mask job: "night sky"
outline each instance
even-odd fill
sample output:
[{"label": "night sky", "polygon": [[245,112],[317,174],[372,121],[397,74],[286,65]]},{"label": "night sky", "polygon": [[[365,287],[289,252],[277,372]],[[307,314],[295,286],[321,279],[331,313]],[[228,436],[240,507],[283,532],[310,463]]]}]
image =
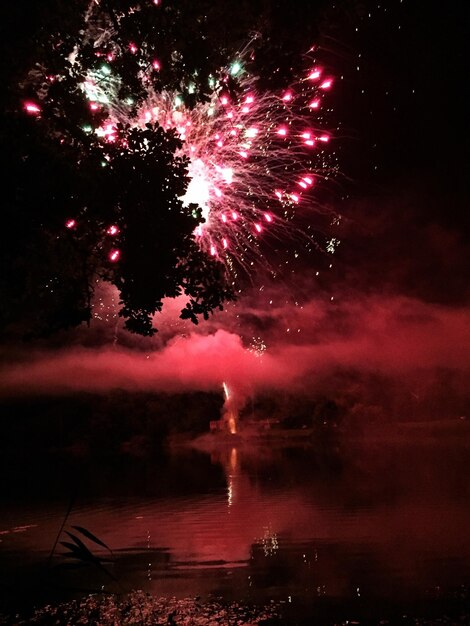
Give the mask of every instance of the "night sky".
[{"label": "night sky", "polygon": [[[345,77],[344,97],[339,98],[340,115],[347,127],[354,128],[360,149],[355,152],[354,163],[347,162],[355,168],[352,175],[357,182],[364,180],[390,185],[425,179],[429,185],[437,182],[436,189],[462,196],[465,170],[468,163],[468,139],[464,121],[468,105],[468,96],[465,87],[465,78],[468,74],[468,57],[465,53],[465,41],[468,35],[469,8],[466,2],[453,2],[446,6],[436,3],[412,2],[400,2],[377,3],[352,27],[353,33],[342,40]],[[370,171],[364,167],[369,162]]]},{"label": "night sky", "polygon": [[[310,388],[312,379],[331,390],[345,371],[406,381],[410,389],[433,387],[439,372],[448,371],[456,394],[463,398],[470,362],[464,347],[468,339],[469,193],[468,91],[465,84],[469,75],[467,44],[470,6],[464,0],[445,3],[404,0],[390,0],[383,2],[332,2],[321,5],[318,42],[319,56],[335,77],[330,116],[340,173],[320,191],[328,209],[330,233],[342,241],[333,258],[299,256],[277,282],[252,277],[252,285],[244,287],[239,301],[197,328],[178,320],[176,306],[170,301],[157,321],[160,332],[155,339],[140,339],[116,330],[113,295],[105,292],[100,301],[103,322],[95,320],[91,329],[80,329],[38,347],[33,364],[26,361],[10,369],[2,387],[44,389],[71,388],[103,390],[116,385],[135,389],[218,389],[222,379],[233,380],[243,396],[250,384],[259,390],[274,385],[300,391]],[[331,226],[332,214],[341,214],[341,223]],[[464,411],[465,399],[452,411]]]},{"label": "night sky", "polygon": [[364,16],[335,33],[331,47],[344,76],[337,88],[339,96],[335,107],[346,136],[340,148],[341,171],[348,177],[345,216],[358,221],[359,232],[345,238],[346,276],[356,275],[361,284],[365,279],[378,290],[390,277],[396,288],[442,304],[467,300],[468,294],[465,277],[468,271],[468,174],[469,154],[468,129],[465,121],[469,103],[465,82],[469,70],[464,41],[468,33],[469,9],[465,2],[453,2],[446,6],[437,3],[383,2],[364,10]]}]

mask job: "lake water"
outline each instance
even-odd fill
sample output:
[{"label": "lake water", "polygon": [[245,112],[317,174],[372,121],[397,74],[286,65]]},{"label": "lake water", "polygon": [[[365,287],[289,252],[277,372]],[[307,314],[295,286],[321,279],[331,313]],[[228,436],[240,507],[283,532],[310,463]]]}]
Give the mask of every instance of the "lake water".
[{"label": "lake water", "polygon": [[[1,589],[4,609],[66,598],[80,589],[124,591],[137,588],[162,596],[214,595],[263,603],[275,600],[298,608],[346,607],[346,611],[369,605],[399,609],[458,594],[470,583],[470,518],[468,468],[468,424],[462,424],[462,431],[432,430],[415,427],[352,439],[284,447],[270,443],[216,447],[208,453],[182,448],[152,456],[92,459],[57,455],[39,459],[21,458],[12,454],[5,466],[0,529]],[[88,529],[113,549],[112,562],[106,565],[117,582],[92,564],[75,571],[55,567],[66,562],[59,545],[48,568],[48,557],[73,495],[74,502],[64,530],[76,524]],[[107,552],[87,542],[98,556]]]}]

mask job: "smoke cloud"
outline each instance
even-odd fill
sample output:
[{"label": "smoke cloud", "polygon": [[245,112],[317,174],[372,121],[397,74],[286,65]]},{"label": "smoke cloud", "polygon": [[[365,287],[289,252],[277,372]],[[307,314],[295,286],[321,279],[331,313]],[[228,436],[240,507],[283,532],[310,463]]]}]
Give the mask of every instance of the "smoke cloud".
[{"label": "smoke cloud", "polygon": [[[134,391],[151,391],[220,390],[224,380],[240,394],[277,390],[305,392],[319,387],[322,381],[346,371],[366,375],[378,375],[410,381],[425,372],[446,370],[464,378],[470,373],[470,309],[464,306],[452,307],[426,303],[408,297],[364,297],[346,300],[340,303],[309,301],[303,305],[287,304],[269,307],[267,312],[265,306],[241,308],[251,320],[263,320],[267,330],[263,338],[267,347],[263,352],[253,348],[232,330],[210,329],[209,335],[196,332],[172,337],[163,347],[147,351],[115,346],[87,348],[78,346],[66,349],[38,351],[34,354],[21,355],[3,368],[0,385],[0,392],[5,396],[29,393],[65,393],[73,391],[105,392],[116,388]],[[232,316],[231,323],[240,322],[240,317]],[[246,333],[248,323],[242,320]],[[253,332],[262,333],[258,327]]]}]

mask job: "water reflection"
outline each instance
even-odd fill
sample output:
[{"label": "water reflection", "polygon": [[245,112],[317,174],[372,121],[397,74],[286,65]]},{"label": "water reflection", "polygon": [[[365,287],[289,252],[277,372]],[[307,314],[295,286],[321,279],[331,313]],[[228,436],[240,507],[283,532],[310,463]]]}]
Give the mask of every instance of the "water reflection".
[{"label": "water reflection", "polygon": [[[363,601],[378,597],[391,602],[423,595],[425,590],[469,583],[470,543],[467,530],[470,525],[469,488],[465,473],[468,447],[433,443],[426,445],[370,441],[360,444],[284,447],[219,446],[206,453],[180,450],[154,464],[148,460],[139,466],[132,466],[128,492],[126,482],[104,481],[97,490],[96,481],[83,486],[68,523],[87,527],[112,547],[115,557],[114,572],[124,588],[137,587],[161,595],[221,593],[227,597],[269,601],[272,597],[285,599],[352,598]],[[63,501],[57,501],[43,488],[31,505],[31,499],[11,501],[1,518],[0,547],[7,577],[19,576],[31,566],[37,568],[49,551],[66,508]],[[95,573],[87,572],[87,585],[112,585]],[[68,580],[79,587],[79,576]]]}]

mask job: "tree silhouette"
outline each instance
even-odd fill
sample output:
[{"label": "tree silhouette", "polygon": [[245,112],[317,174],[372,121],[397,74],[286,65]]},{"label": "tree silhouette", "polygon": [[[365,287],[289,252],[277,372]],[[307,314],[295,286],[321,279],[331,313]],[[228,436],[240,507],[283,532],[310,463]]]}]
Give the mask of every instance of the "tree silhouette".
[{"label": "tree silhouette", "polygon": [[[234,297],[221,262],[200,252],[193,238],[194,229],[202,220],[201,209],[195,205],[183,206],[182,198],[188,185],[187,160],[175,154],[183,144],[174,130],[165,130],[156,124],[140,128],[118,125],[115,144],[101,141],[89,129],[105,119],[104,111],[92,111],[81,86],[90,72],[99,71],[103,64],[102,55],[108,50],[118,50],[133,37],[142,42],[144,28],[151,35],[155,25],[144,23],[149,10],[140,11],[138,28],[127,3],[103,3],[98,13],[85,25],[85,3],[77,2],[64,11],[55,1],[48,4],[52,21],[48,33],[37,15],[40,27],[30,29],[36,44],[25,43],[31,69],[27,74],[28,60],[16,57],[13,67],[2,66],[3,73],[13,90],[4,100],[0,133],[2,144],[1,167],[7,182],[4,192],[5,227],[2,231],[0,293],[1,297],[0,324],[3,329],[42,334],[90,320],[94,285],[100,280],[110,281],[120,290],[121,314],[128,330],[145,335],[153,334],[152,316],[163,307],[163,299],[186,295],[182,316],[196,323]],[[139,74],[146,53],[143,42],[141,55],[115,54],[122,98],[132,94],[136,108],[145,96]],[[102,27],[111,29],[112,36],[98,46],[92,32]],[[168,70],[168,82],[180,80],[177,58],[172,72]],[[155,90],[164,87],[159,77]],[[75,49],[77,58],[71,61],[70,55]]]}]

